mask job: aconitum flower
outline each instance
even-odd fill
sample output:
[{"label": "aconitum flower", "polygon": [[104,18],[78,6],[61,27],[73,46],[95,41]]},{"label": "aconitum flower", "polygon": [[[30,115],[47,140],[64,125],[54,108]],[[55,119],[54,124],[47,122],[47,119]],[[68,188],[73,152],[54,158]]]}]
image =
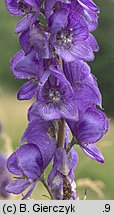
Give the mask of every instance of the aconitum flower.
[{"label": "aconitum flower", "polygon": [[76,185],[74,181],[74,176],[72,176],[72,172],[73,174],[76,167],[78,161],[78,157],[75,150],[73,148],[71,151],[67,156],[66,152],[64,148],[57,148],[57,149],[54,156],[53,166],[51,171],[48,177],[48,183],[51,189],[51,191],[54,197],[54,199],[59,200],[65,200],[76,199]]},{"label": "aconitum flower", "polygon": [[[11,66],[13,73],[17,78],[22,79],[29,79],[29,81],[24,84],[19,91],[17,96],[19,100],[27,100],[31,99],[34,95],[37,95],[37,110],[39,114],[43,118],[46,120],[51,120],[58,119],[62,117],[71,119],[76,120],[78,119],[78,113],[76,103],[74,103],[72,87],[66,78],[60,66],[56,60],[57,59],[45,60],[38,60],[37,54],[34,50],[26,55],[25,55],[23,51],[21,49],[14,57],[11,61]],[[35,104],[35,108],[36,110],[36,106]]]},{"label": "aconitum flower", "polygon": [[73,89],[74,93],[74,99],[76,100],[78,108],[79,114],[80,116],[88,107],[98,105],[101,109],[102,107],[102,99],[101,94],[98,87],[95,76],[94,77],[91,73],[90,67],[85,62],[81,61],[77,61],[68,63],[63,62],[63,69],[67,79],[70,83]]},{"label": "aconitum flower", "polygon": [[23,50],[20,50],[12,59],[10,64],[11,66],[12,71],[16,78],[21,79],[26,79],[30,80],[26,82],[21,88],[18,93],[17,98],[20,100],[28,100],[32,98],[35,94],[37,90],[38,81],[40,78],[40,63],[38,59],[37,54],[35,51],[31,52],[27,55],[26,56]]},{"label": "aconitum flower", "polygon": [[[68,59],[65,61],[72,61],[76,59],[77,58],[85,60],[93,60],[94,56],[92,51],[98,51],[98,45],[95,39],[91,34],[89,36],[89,29],[92,30],[95,28],[92,19],[96,20],[94,14],[92,18],[92,12],[87,12],[90,14],[88,15],[84,15],[84,18],[78,11],[78,14],[74,11],[67,7],[66,8],[64,4],[52,14],[49,20],[49,27],[47,28],[37,22],[33,22],[34,24],[35,25],[30,25],[24,24],[29,27],[27,28],[26,26],[26,30],[25,32],[22,24],[22,29],[20,30],[21,26],[19,23],[19,32],[23,32],[22,33],[20,37],[20,43],[25,52],[28,52],[31,48],[32,47],[37,51],[39,59],[40,58],[51,58],[53,53],[52,54],[53,47],[54,45],[54,51],[61,57],[65,60],[66,57]],[[91,45],[94,44],[94,47]],[[51,31],[51,35],[50,37],[50,33]],[[87,18],[86,20],[84,19]]]},{"label": "aconitum flower", "polygon": [[47,30],[47,28],[40,23],[36,22],[35,24],[30,27],[32,28],[28,28],[26,31],[23,31],[19,39],[23,50],[24,50],[26,54],[27,53],[33,49],[36,51],[39,59],[44,58],[42,59],[46,58],[44,59],[49,59],[53,57],[52,52],[50,49],[49,39],[50,35],[50,34]]},{"label": "aconitum flower", "polygon": [[[56,0],[51,0],[51,4],[50,5],[50,0],[46,0],[45,5],[45,16],[48,22],[49,17],[52,15],[54,7],[56,4],[57,2],[58,4],[57,5],[61,2],[69,4],[71,4],[71,0],[58,0],[60,1]],[[55,6],[55,8],[56,8],[56,7]]]},{"label": "aconitum flower", "polygon": [[[20,194],[28,188],[28,192],[24,195],[22,199],[27,199],[32,193],[34,189],[37,182],[43,173],[45,169],[48,165],[54,153],[56,147],[54,141],[53,143],[48,141],[49,145],[48,144],[46,138],[45,140],[46,135],[45,133],[43,138],[43,134],[42,132],[40,141],[38,143],[38,138],[35,143],[35,140],[34,143],[36,144],[30,143],[25,144],[20,147],[8,158],[7,163],[8,170],[13,174],[16,175],[16,180],[10,183],[6,186],[6,191],[10,193],[16,194]],[[35,131],[34,134],[32,130],[29,125],[28,129],[30,133],[30,128],[33,138],[34,141],[36,137]],[[27,130],[26,132],[26,136],[25,134],[23,140],[25,139],[25,136],[31,140],[29,136],[27,137]],[[35,130],[37,129],[35,128],[31,125],[34,131]],[[44,145],[42,142],[45,139]],[[40,131],[36,131],[37,134]],[[36,122],[33,122],[33,126],[34,124]],[[50,133],[51,135],[51,130]]]},{"label": "aconitum flower", "polygon": [[74,12],[77,13],[77,12],[81,14],[86,21],[88,26],[88,28],[90,32],[95,30],[97,28],[98,24],[98,18],[97,13],[99,13],[99,9],[93,2],[94,6],[92,7],[91,8],[92,4],[87,6],[87,3],[85,6],[83,3],[83,5],[78,2],[80,1],[72,0],[71,7]]},{"label": "aconitum flower", "polygon": [[[94,12],[95,13],[99,13],[99,9],[97,5],[96,7],[96,4],[91,0],[77,0],[80,5],[84,8],[88,10],[88,9]],[[76,0],[72,0],[74,1]]]},{"label": "aconitum flower", "polygon": [[25,131],[22,137],[21,142],[22,143],[26,143],[24,142],[36,144],[40,150],[42,155],[43,161],[44,162],[43,167],[45,167],[48,165],[52,158],[54,154],[56,147],[56,142],[57,144],[56,137],[56,130],[52,122],[45,121],[41,118],[37,112],[35,114],[35,112],[33,113],[29,112],[29,116],[28,117],[30,122],[29,122],[28,126]]},{"label": "aconitum flower", "polygon": [[44,122],[44,120],[37,116],[31,115],[29,117],[30,121],[31,120],[21,140],[21,142],[28,143],[19,147],[8,159],[7,164],[8,170],[12,173],[17,176],[15,181],[12,182],[7,185],[6,189],[9,193],[18,194],[22,193],[23,191],[29,187],[28,191],[22,199],[25,199],[30,196],[36,184],[40,177],[43,173],[46,167],[47,167],[53,156],[56,148],[56,144],[54,127],[51,122]]},{"label": "aconitum flower", "polygon": [[52,0],[50,5],[50,0],[47,0],[45,3],[45,15],[48,23],[50,17],[57,8],[60,7],[61,3],[62,2],[65,6],[65,2],[67,7],[68,7],[77,14],[77,12],[82,15],[85,19],[88,25],[88,27],[90,31],[94,31],[96,28],[98,24],[98,17],[96,13],[99,13],[99,8],[91,1],[83,1],[83,4],[82,1],[72,0],[59,0],[61,1],[56,0]]},{"label": "aconitum flower", "polygon": [[6,6],[9,12],[15,16],[18,16],[25,15],[17,25],[15,31],[16,34],[21,32],[25,30],[29,27],[37,20],[40,10],[40,5],[41,7],[42,0],[6,0]]},{"label": "aconitum flower", "polygon": [[[50,120],[54,120],[62,118],[78,121],[78,112],[76,103],[74,100],[73,95],[73,91],[71,86],[70,83],[69,83],[61,70],[60,71],[56,68],[52,67],[51,66],[49,71],[48,69],[44,74],[39,82],[37,92],[37,99],[35,103],[32,107],[32,112],[37,111],[40,116],[45,120],[47,121]],[[42,81],[43,79],[43,83]]]},{"label": "aconitum flower", "polygon": [[21,193],[29,187],[30,187],[28,191],[24,197],[22,198],[24,199],[30,196],[38,180],[42,174],[44,170],[43,164],[43,160],[41,152],[39,148],[35,145],[31,143],[23,145],[20,147],[8,158],[7,163],[8,170],[15,175],[16,175],[16,180],[10,183],[6,186],[6,191],[10,193],[16,194],[20,194]]},{"label": "aconitum flower", "polygon": [[97,43],[95,39],[89,32],[88,26],[84,18],[79,14],[77,14],[73,11],[69,11],[69,9],[62,7],[54,12],[50,18],[49,21],[49,25],[51,33],[50,42],[50,43],[54,48],[55,53],[66,62],[71,62],[77,60],[93,61],[94,57],[93,51],[97,52],[99,48]]},{"label": "aconitum flower", "polygon": [[102,155],[96,146],[95,143],[103,137],[107,132],[109,128],[109,120],[108,120],[103,112],[93,107],[89,107],[85,112],[84,114],[80,116],[80,120],[77,122],[68,122],[68,124],[71,130],[73,135],[76,139],[78,143],[82,149],[87,155],[88,156],[94,160],[96,160],[99,162],[103,163],[104,161],[104,159]]},{"label": "aconitum flower", "polygon": [[94,13],[99,13],[99,9],[92,0],[58,0],[60,1],[56,0],[51,0],[51,4],[50,5],[50,0],[46,0],[45,5],[45,15],[47,19],[48,20],[50,16],[53,12],[53,8],[54,10],[58,5],[59,3],[60,5],[60,2],[68,4],[72,6],[72,10],[74,8],[75,10],[75,12],[80,5],[80,8],[83,8],[83,10],[90,11]]},{"label": "aconitum flower", "polygon": [[[63,147],[59,147],[56,149],[52,163],[52,169],[48,177],[48,184],[53,195],[54,199],[59,199],[64,200],[71,199],[75,200],[77,196],[76,191],[76,186],[74,173],[78,162],[78,156],[73,146],[72,149],[70,151],[68,150],[70,141],[69,132],[69,128],[67,124],[65,122],[65,129],[64,134],[65,132],[64,149]],[[65,152],[68,151],[67,153]]]},{"label": "aconitum flower", "polygon": [[42,0],[6,0],[6,6],[9,12],[14,15],[17,16],[21,16],[21,15],[30,13],[35,11],[39,8],[41,1]]}]

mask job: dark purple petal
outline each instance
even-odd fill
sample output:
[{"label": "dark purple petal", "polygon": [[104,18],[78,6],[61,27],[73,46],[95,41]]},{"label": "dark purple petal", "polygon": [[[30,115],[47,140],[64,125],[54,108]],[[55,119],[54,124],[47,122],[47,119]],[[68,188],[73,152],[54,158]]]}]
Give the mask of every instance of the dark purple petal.
[{"label": "dark purple petal", "polygon": [[[62,70],[59,68],[55,68],[57,67],[50,66],[49,70],[46,71],[39,82],[38,86],[37,105],[36,107],[37,111],[41,117],[47,121],[50,120],[54,120],[59,119],[62,117],[67,118],[69,117],[70,119],[77,120],[78,116],[78,112],[77,110],[76,103],[73,102],[73,92],[72,88],[70,84],[64,75]],[[75,110],[74,108],[75,105]],[[51,76],[50,74],[51,72]],[[55,86],[54,84],[55,82]]]},{"label": "dark purple petal", "polygon": [[70,82],[69,83],[65,76],[62,70],[59,70],[53,67],[50,67],[50,70],[54,76],[55,77],[56,77],[59,82],[59,87],[61,92],[64,92],[68,102],[70,97],[71,99],[73,96],[73,90],[71,85]]},{"label": "dark purple petal", "polygon": [[52,16],[50,17],[49,21],[49,25],[52,33],[55,33],[61,30],[61,28],[65,28],[63,27],[67,26],[68,18],[68,12],[70,12],[63,8],[60,9],[54,12]]},{"label": "dark purple petal", "polygon": [[39,7],[42,0],[24,0],[26,3],[34,8],[38,8]]},{"label": "dark purple petal", "polygon": [[84,11],[83,7],[78,3],[79,2],[75,0],[71,0],[71,9],[77,14],[78,14],[80,15],[78,16],[83,15],[83,11]]},{"label": "dark purple petal", "polygon": [[69,173],[69,169],[68,164],[66,152],[64,148],[60,147],[61,148],[57,148],[54,156],[54,165],[56,169],[57,170],[64,175],[67,175]]},{"label": "dark purple petal", "polygon": [[[41,152],[43,161],[43,170],[47,166],[52,158],[56,148],[56,141],[54,137],[55,137],[55,131],[53,126],[51,122],[46,122],[40,117],[35,117],[37,118],[31,121],[33,122],[30,122],[27,128],[24,133],[23,138],[22,136],[21,142],[27,142],[36,144]],[[31,116],[34,115],[34,109],[36,108],[32,107],[33,109],[29,111],[32,113],[29,116],[32,118]]]},{"label": "dark purple petal", "polygon": [[22,172],[19,165],[19,161],[17,155],[17,151],[16,151],[12,154],[11,155],[8,159],[7,162],[7,167],[10,172],[16,175],[21,175],[22,173]]},{"label": "dark purple petal", "polygon": [[74,89],[77,85],[77,84],[82,82],[85,83],[88,81],[85,81],[89,79],[87,78],[90,74],[90,68],[87,63],[86,63],[83,61],[76,61],[74,62],[68,63],[64,62],[63,66],[64,68],[64,72],[66,77],[71,84],[73,88]]},{"label": "dark purple petal", "polygon": [[62,199],[67,199],[67,196],[70,190],[69,190],[70,188],[72,192],[71,195],[69,193],[70,198],[75,199],[76,199],[76,187],[75,183],[74,182],[74,171],[76,167],[78,161],[78,157],[74,149],[71,149],[70,153],[67,156],[66,151],[64,148],[60,147],[61,148],[57,148],[54,156],[53,165],[52,169],[48,177],[48,183],[51,189],[53,195],[55,199],[59,199],[64,200]]},{"label": "dark purple petal", "polygon": [[51,0],[51,4],[50,5],[50,0],[46,0],[45,5],[45,15],[47,20],[48,20],[52,13],[52,10],[55,4],[58,0]]},{"label": "dark purple petal", "polygon": [[38,54],[39,59],[40,58],[44,58],[48,59],[52,57],[51,50],[50,52],[49,45],[49,35],[47,31],[46,33],[43,29],[42,31],[42,26],[39,25],[39,27],[36,27],[35,25],[33,26],[32,27],[29,32],[30,39],[29,40],[29,46],[34,48]]},{"label": "dark purple petal", "polygon": [[88,10],[89,11],[85,10],[84,11],[84,18],[85,18],[88,25],[89,30],[90,32],[95,30],[97,28],[98,24],[98,16],[94,13]]},{"label": "dark purple petal", "polygon": [[87,38],[86,40],[82,41],[78,41],[74,44],[71,44],[71,48],[69,49],[68,50],[61,46],[56,46],[56,52],[59,56],[60,57],[66,62],[72,62],[78,60],[92,61],[94,60],[94,56],[93,51]]},{"label": "dark purple petal", "polygon": [[17,52],[15,56],[11,59],[10,64],[11,69],[13,73],[18,79],[20,76],[17,74],[15,75],[16,71],[15,72],[15,67],[20,60],[20,58],[21,60],[24,55],[24,51],[22,50],[21,50]]},{"label": "dark purple petal", "polygon": [[92,108],[88,108],[85,112],[83,116],[82,114],[80,121],[77,123],[69,123],[69,127],[70,127],[73,134],[76,138],[77,139],[79,144],[89,144],[94,143],[101,139],[105,134],[108,131],[109,127],[109,122],[104,113],[99,110],[96,109],[91,107]]},{"label": "dark purple petal", "polygon": [[23,31],[24,31],[30,27],[28,26],[30,26],[34,23],[35,23],[36,20],[38,16],[39,12],[38,10],[38,12],[34,14],[32,13],[33,14],[28,14],[24,17],[21,19],[21,22],[20,20],[15,29],[15,34],[17,34]]},{"label": "dark purple petal", "polygon": [[81,16],[74,14],[76,13],[71,13],[69,16],[69,21],[68,26],[71,30],[72,28],[71,35],[73,37],[73,41],[74,43],[79,40],[80,41],[87,39],[89,35],[89,32],[87,23],[86,23],[84,18]]},{"label": "dark purple petal", "polygon": [[57,106],[52,103],[48,104],[45,103],[45,101],[41,102],[43,101],[39,101],[38,103],[37,101],[37,111],[42,118],[47,121],[52,120],[60,119],[62,117],[61,114],[60,110]]},{"label": "dark purple petal", "polygon": [[24,55],[25,54],[21,51],[19,51],[14,57],[11,61],[11,67],[13,71],[13,74],[19,79],[27,79],[36,78],[38,73],[38,63],[34,61],[34,52],[28,53],[30,54]]},{"label": "dark purple petal", "polygon": [[90,46],[94,52],[98,52],[99,51],[99,47],[97,42],[95,38],[91,33],[86,41],[87,43],[87,40]]},{"label": "dark purple petal", "polygon": [[27,30],[22,32],[19,39],[20,44],[25,53],[28,53],[30,49],[30,32],[28,28]]},{"label": "dark purple petal", "polygon": [[56,47],[56,52],[60,58],[61,58],[66,62],[71,62],[76,60],[76,58],[75,54],[73,54],[68,50],[66,49],[65,51],[64,47],[60,46],[62,47]]},{"label": "dark purple petal", "polygon": [[32,144],[27,144],[20,146],[8,159],[7,164],[8,170],[14,174],[19,175],[24,175],[33,180],[38,179],[42,173],[43,162],[42,155],[39,148],[36,145]]},{"label": "dark purple petal", "polygon": [[17,179],[19,180],[16,180],[8,184],[5,189],[6,189],[7,192],[15,194],[20,194],[21,193],[31,185],[31,183],[27,180],[21,179]]},{"label": "dark purple petal", "polygon": [[20,16],[24,14],[24,12],[21,12],[23,11],[18,8],[17,0],[5,0],[6,6],[9,12],[14,15],[16,16]]},{"label": "dark purple petal", "polygon": [[78,0],[78,1],[82,7],[83,6],[85,9],[89,9],[96,13],[99,13],[99,9],[92,0]]},{"label": "dark purple petal", "polygon": [[70,52],[71,54],[75,56],[75,59],[83,60],[88,61],[92,61],[94,60],[94,56],[93,51],[88,41],[88,39],[87,39],[83,41],[76,41],[78,42],[74,44],[76,45],[72,45]]},{"label": "dark purple petal", "polygon": [[20,88],[20,89],[17,95],[18,100],[28,100],[32,98],[35,94],[37,89],[37,83],[34,83],[36,82],[31,80],[27,82]]},{"label": "dark purple petal", "polygon": [[46,70],[44,74],[42,75],[40,81],[39,79],[38,88],[39,93],[38,93],[39,95],[41,91],[48,79],[51,73],[51,71],[50,70]]},{"label": "dark purple petal", "polygon": [[39,147],[35,145],[30,143],[31,144],[27,144],[20,146],[17,150],[17,155],[19,163],[20,168],[25,176],[27,176],[29,179],[36,180],[41,176],[43,169],[43,159],[42,154],[40,150],[40,148],[37,148]]},{"label": "dark purple petal", "polygon": [[63,198],[63,179],[60,172],[58,171],[57,170],[55,174],[54,171],[54,169],[52,169],[48,177],[48,183],[51,189],[51,191],[53,195],[55,200],[62,200]]},{"label": "dark purple petal", "polygon": [[75,149],[74,148],[73,146],[68,154],[68,165],[71,170],[75,171],[77,165],[79,158],[78,160],[78,155]]},{"label": "dark purple petal", "polygon": [[29,196],[30,198],[30,196],[32,193],[35,187],[37,182],[33,182],[30,188],[27,193],[23,196],[22,200],[27,199]]},{"label": "dark purple petal", "polygon": [[60,107],[61,117],[62,117],[66,119],[69,119],[74,121],[78,121],[79,119],[78,115],[78,111],[76,103],[73,102],[75,101],[68,101],[70,102],[62,103],[61,102]]},{"label": "dark purple petal", "polygon": [[96,104],[102,108],[102,100],[101,96],[95,77],[94,78],[90,71],[90,67],[85,62],[81,61],[76,61],[74,62],[68,63],[64,63],[64,72],[67,78],[71,84],[73,88],[74,92],[74,97],[77,103],[78,108],[80,112],[84,111],[87,107],[92,105],[95,104]]},{"label": "dark purple petal", "polygon": [[57,149],[54,156],[53,166],[51,171],[48,177],[48,183],[51,189],[51,191],[55,199],[59,199],[62,200],[63,198],[63,179],[62,175],[66,175],[65,176],[69,173],[69,171],[67,159],[67,157],[65,149],[61,148],[57,148]]},{"label": "dark purple petal", "polygon": [[80,145],[81,148],[87,156],[94,160],[98,161],[99,162],[104,163],[104,158],[99,150],[96,145],[92,143],[93,144],[84,145]]}]

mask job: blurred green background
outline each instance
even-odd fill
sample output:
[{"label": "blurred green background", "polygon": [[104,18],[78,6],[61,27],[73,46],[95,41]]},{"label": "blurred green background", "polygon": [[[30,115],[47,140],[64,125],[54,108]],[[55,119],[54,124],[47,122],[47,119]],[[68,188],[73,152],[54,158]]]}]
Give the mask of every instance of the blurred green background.
[{"label": "blurred green background", "polygon": [[[83,196],[84,192],[84,188],[88,187],[88,192],[87,199],[114,199],[114,142],[113,144],[114,136],[114,123],[113,119],[114,113],[114,77],[113,73],[114,69],[114,7],[114,1],[106,0],[93,1],[100,7],[101,11],[99,18],[99,25],[97,29],[94,33],[95,37],[96,37],[100,47],[100,51],[96,55],[95,61],[89,64],[92,69],[92,73],[96,76],[103,98],[103,104],[104,110],[107,115],[111,120],[111,127],[108,133],[98,144],[105,158],[105,164],[99,164],[94,161],[92,161],[88,158],[77,148],[79,155],[79,163],[76,172],[76,180],[83,178],[90,178],[76,183],[79,189],[79,195]],[[0,9],[0,119],[4,126],[4,130],[11,139],[14,150],[19,146],[19,141],[27,125],[27,110],[32,102],[30,101],[25,102],[17,101],[16,97],[16,93],[19,88],[22,84],[22,81],[14,78],[9,68],[9,61],[12,57],[20,48],[18,40],[18,36],[14,36],[14,28],[19,18],[10,15],[5,8],[4,3],[6,1],[2,1]],[[46,193],[46,192],[39,182],[37,188],[34,194],[34,199],[45,199],[41,195]],[[93,185],[94,190],[99,190],[97,194],[89,188]],[[99,193],[100,186],[103,189],[104,197],[101,191]],[[79,186],[84,185],[82,188]],[[93,183],[90,181],[93,180]],[[102,182],[98,182],[98,180]]]}]

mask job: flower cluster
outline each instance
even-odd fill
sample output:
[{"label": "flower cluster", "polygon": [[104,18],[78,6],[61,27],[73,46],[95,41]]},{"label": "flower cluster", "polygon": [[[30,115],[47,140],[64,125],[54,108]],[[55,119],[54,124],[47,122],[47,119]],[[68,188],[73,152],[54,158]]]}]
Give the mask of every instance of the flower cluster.
[{"label": "flower cluster", "polygon": [[[14,29],[16,34],[20,33],[19,41],[22,49],[11,59],[11,70],[16,78],[26,80],[25,84],[19,90],[17,96],[18,100],[28,100],[33,98],[33,103],[28,111],[28,119],[29,123],[21,140],[22,146],[17,149],[8,159],[7,164],[9,171],[17,176],[15,181],[7,185],[6,190],[11,193],[19,194],[29,187],[28,192],[23,197],[23,199],[28,198],[31,194],[38,180],[42,178],[42,174],[52,159],[52,169],[48,177],[47,185],[53,198],[58,200],[69,199],[76,199],[76,186],[74,180],[74,172],[78,161],[78,157],[76,151],[73,146],[75,144],[79,145],[86,155],[99,162],[103,163],[104,159],[95,143],[103,137],[109,128],[109,122],[102,110],[102,98],[97,83],[96,79],[92,74],[90,68],[85,61],[94,61],[94,52],[98,51],[99,47],[95,38],[91,33],[97,28],[98,22],[98,17],[99,9],[92,0],[6,0],[6,6],[9,12],[15,16],[24,16]],[[69,129],[72,133],[73,139],[69,140]]]}]

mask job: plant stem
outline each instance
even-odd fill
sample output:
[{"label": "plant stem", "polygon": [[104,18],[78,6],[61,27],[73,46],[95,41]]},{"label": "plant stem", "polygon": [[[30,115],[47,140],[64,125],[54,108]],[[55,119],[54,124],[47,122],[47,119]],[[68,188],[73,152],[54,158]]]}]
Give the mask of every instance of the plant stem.
[{"label": "plant stem", "polygon": [[51,191],[48,186],[46,179],[45,180],[44,175],[42,175],[39,180],[41,181],[44,186],[47,190],[51,198],[51,200],[54,200],[54,198],[51,192]]},{"label": "plant stem", "polygon": [[57,147],[59,148],[60,147],[64,147],[65,137],[65,121],[62,117],[61,120],[57,123],[59,124],[58,135],[58,142]]},{"label": "plant stem", "polygon": [[78,144],[75,138],[76,137],[73,137],[71,143],[70,142],[66,151],[67,155],[69,153],[71,149],[74,145]]}]

